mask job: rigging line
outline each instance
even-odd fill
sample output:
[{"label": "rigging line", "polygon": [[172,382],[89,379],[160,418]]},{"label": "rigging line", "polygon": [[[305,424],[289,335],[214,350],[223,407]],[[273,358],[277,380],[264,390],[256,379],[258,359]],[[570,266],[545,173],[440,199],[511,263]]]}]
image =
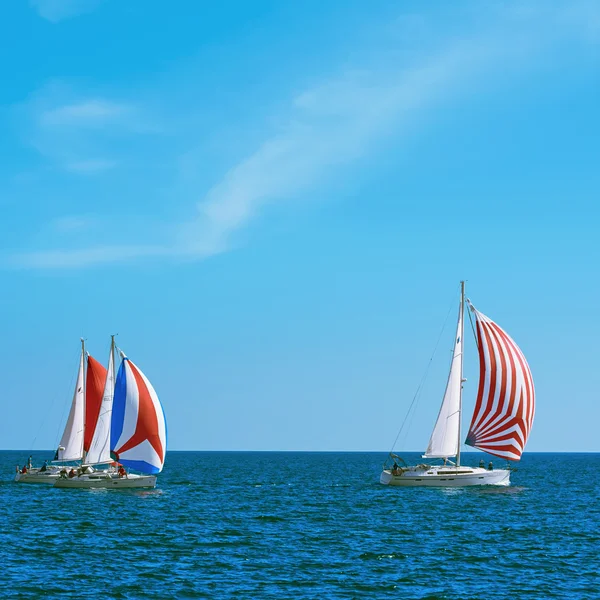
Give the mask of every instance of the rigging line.
[{"label": "rigging line", "polygon": [[[407,438],[408,432],[411,428],[417,411],[419,401],[421,396],[419,395],[413,411],[408,420],[408,425],[405,431],[403,440],[401,443],[405,442]],[[448,367],[448,371],[450,371],[452,364],[454,360],[454,354],[455,340],[453,340],[452,348],[450,350],[450,359]],[[453,306],[451,306],[444,322],[440,336],[445,329],[449,315],[452,310]],[[434,356],[432,355],[432,361]],[[435,349],[434,354],[435,356]],[[439,338],[438,341],[439,344]],[[437,350],[437,344],[436,347]]]},{"label": "rigging line", "polygon": [[[67,424],[64,422],[64,418],[67,406],[70,408],[72,403],[72,399],[67,403],[63,403],[63,408],[60,420],[58,423],[57,434],[56,432],[55,440],[54,449],[58,448],[60,441],[61,433],[61,429]],[[70,391],[74,389],[74,385],[73,385],[77,378],[79,369],[80,361],[80,348],[77,352],[78,358],[78,363],[77,370],[73,373],[69,387]]]},{"label": "rigging line", "polygon": [[[37,440],[42,429],[46,424],[48,420],[51,413],[52,413],[58,397],[60,394],[54,393],[52,396],[52,401],[50,405],[49,405],[45,414],[41,420],[40,424],[31,444],[30,451],[34,451]],[[58,432],[60,432],[60,428],[62,424],[62,420],[64,416],[65,410],[65,406],[63,403],[63,410],[59,424]],[[73,385],[73,378],[75,377],[73,374],[69,388],[72,389]],[[59,444],[55,444],[56,447]]]},{"label": "rigging line", "polygon": [[415,410],[416,412],[416,407],[415,403],[419,396],[426,379],[432,363],[435,356],[449,317],[455,302],[455,294],[454,294],[443,324],[439,334],[432,354],[427,365],[416,391],[410,404],[405,417],[403,421],[389,453],[392,454],[397,442],[410,415],[414,405]]},{"label": "rigging line", "polygon": [[[404,432],[404,435],[400,442],[400,446],[404,447],[406,443],[408,435],[408,433],[411,429],[413,421],[414,423],[414,418],[417,411],[418,403],[418,398],[414,408],[414,409],[408,418],[408,414],[407,417],[408,423],[406,428]],[[420,394],[419,397],[420,399]]]},{"label": "rigging line", "polygon": [[471,327],[476,343],[478,342],[475,328],[473,323],[472,316],[471,306],[472,306],[469,301],[469,304],[467,312],[468,314]]}]

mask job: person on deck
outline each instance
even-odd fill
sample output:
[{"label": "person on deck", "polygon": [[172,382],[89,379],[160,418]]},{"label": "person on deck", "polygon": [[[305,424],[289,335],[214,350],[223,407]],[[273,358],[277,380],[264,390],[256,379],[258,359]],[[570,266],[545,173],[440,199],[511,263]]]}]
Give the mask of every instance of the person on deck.
[{"label": "person on deck", "polygon": [[397,475],[398,473],[398,466],[396,462],[394,462],[392,469],[392,471],[391,471],[393,475]]},{"label": "person on deck", "polygon": [[68,474],[69,479],[70,478],[74,478],[76,476],[76,472],[75,471],[72,467]]},{"label": "person on deck", "polygon": [[42,467],[40,468],[40,472],[43,472],[47,471],[48,460],[44,460]]},{"label": "person on deck", "polygon": [[22,474],[26,474],[28,470],[27,467],[27,465],[24,465],[21,470],[21,471]]},{"label": "person on deck", "polygon": [[485,463],[483,459],[481,460],[480,460],[479,464],[479,468],[485,468]]},{"label": "person on deck", "polygon": [[489,471],[493,471],[493,464],[491,460],[488,465],[488,469]]},{"label": "person on deck", "polygon": [[125,477],[128,478],[128,477],[127,473],[122,465],[120,465],[118,469],[118,474],[119,478]]},{"label": "person on deck", "polygon": [[32,469],[32,456],[30,455],[28,459],[28,469]]}]

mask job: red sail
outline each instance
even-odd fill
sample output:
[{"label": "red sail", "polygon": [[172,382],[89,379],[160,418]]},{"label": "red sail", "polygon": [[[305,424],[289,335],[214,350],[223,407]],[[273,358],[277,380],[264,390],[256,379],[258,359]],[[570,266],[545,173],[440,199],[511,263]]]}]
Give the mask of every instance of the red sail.
[{"label": "red sail", "polygon": [[102,401],[107,372],[104,366],[88,354],[88,362],[86,388],[85,420],[84,447],[85,452],[88,452],[93,438],[99,415],[100,408]]},{"label": "red sail", "polygon": [[526,444],[533,422],[535,407],[535,393],[532,375],[526,360],[520,349],[510,337],[494,322],[471,306],[476,320],[480,367],[480,377],[477,399],[466,443],[490,454],[511,460],[519,460]]}]

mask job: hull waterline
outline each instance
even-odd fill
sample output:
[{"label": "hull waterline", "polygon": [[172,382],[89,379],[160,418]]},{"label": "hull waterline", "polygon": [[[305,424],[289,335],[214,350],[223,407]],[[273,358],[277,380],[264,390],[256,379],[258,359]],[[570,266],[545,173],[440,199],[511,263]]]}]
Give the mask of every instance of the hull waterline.
[{"label": "hull waterline", "polygon": [[137,475],[131,474],[127,477],[120,477],[113,475],[106,476],[96,475],[83,475],[79,477],[67,478],[59,478],[54,482],[54,487],[59,488],[99,489],[121,489],[144,488],[154,488],[156,485],[156,476]]},{"label": "hull waterline", "polygon": [[41,471],[38,469],[32,469],[25,473],[16,472],[14,479],[15,483],[40,484],[53,485],[59,477],[59,470],[53,471],[48,470],[46,471]]}]

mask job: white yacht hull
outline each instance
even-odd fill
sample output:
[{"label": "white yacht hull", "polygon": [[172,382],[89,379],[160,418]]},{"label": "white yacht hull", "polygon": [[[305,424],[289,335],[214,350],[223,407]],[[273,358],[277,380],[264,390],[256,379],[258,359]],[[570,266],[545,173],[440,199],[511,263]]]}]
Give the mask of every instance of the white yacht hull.
[{"label": "white yacht hull", "polygon": [[148,475],[141,475],[129,474],[128,477],[119,477],[115,474],[85,474],[78,477],[68,478],[60,477],[55,480],[54,487],[59,488],[111,489],[154,488],[156,485],[156,476]]},{"label": "white yacht hull", "polygon": [[410,467],[399,470],[397,474],[392,474],[391,470],[383,469],[380,478],[380,483],[386,485],[410,487],[462,487],[487,485],[506,486],[510,485],[510,471],[506,469],[489,470],[482,468],[456,467],[418,467]]},{"label": "white yacht hull", "polygon": [[18,472],[15,474],[14,481],[18,483],[41,484],[53,485],[59,477],[59,470],[51,470],[41,471],[38,469],[31,469],[26,473],[22,473]]}]

